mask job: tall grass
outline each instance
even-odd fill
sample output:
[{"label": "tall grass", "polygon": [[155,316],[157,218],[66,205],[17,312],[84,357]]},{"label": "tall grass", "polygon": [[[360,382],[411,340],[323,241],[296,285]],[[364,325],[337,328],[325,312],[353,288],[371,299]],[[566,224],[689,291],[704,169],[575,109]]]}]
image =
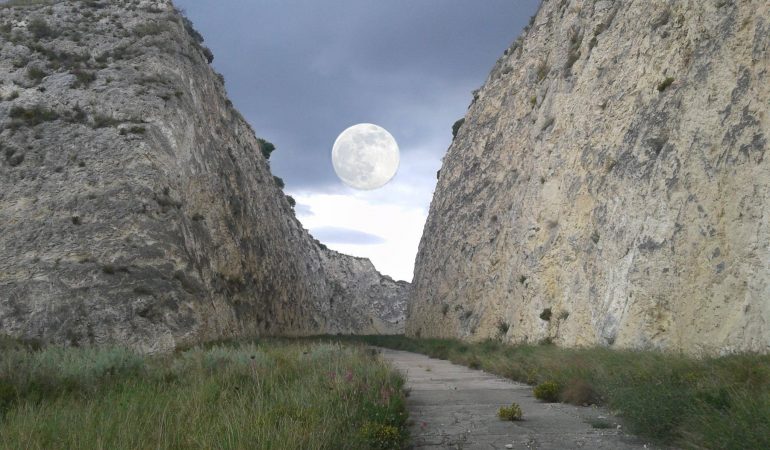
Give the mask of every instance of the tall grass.
[{"label": "tall grass", "polygon": [[272,340],[255,343],[225,344],[194,348],[171,355],[150,357],[138,355],[121,348],[84,349],[55,347],[39,349],[22,346],[0,345],[0,448],[19,449],[121,449],[150,448],[173,449],[189,448],[222,449],[333,449],[400,448],[406,440],[405,426],[406,416],[401,377],[363,346],[334,343],[295,343]]},{"label": "tall grass", "polygon": [[559,400],[579,404],[604,404],[622,417],[630,431],[664,444],[673,444],[688,448],[738,449],[770,449],[770,356],[749,354],[697,359],[681,355],[657,352],[612,350],[604,348],[566,349],[548,345],[505,345],[496,341],[473,343],[439,339],[412,339],[401,336],[369,336],[361,338],[349,338],[380,346],[417,352],[472,367],[476,367],[512,379],[535,385],[551,380],[559,384]]}]

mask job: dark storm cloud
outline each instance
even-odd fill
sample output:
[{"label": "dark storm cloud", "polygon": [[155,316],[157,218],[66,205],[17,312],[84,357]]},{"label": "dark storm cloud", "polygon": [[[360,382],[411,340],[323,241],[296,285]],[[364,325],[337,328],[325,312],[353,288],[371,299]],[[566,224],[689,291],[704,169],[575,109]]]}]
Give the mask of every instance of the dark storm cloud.
[{"label": "dark storm cloud", "polygon": [[379,236],[372,234],[356,230],[338,227],[327,226],[314,228],[310,230],[312,235],[317,239],[323,242],[331,244],[342,244],[371,245],[381,244],[386,241]]},{"label": "dark storm cloud", "polygon": [[225,0],[219,1],[177,0],[177,5],[185,10],[214,52],[216,69],[225,75],[228,91],[234,103],[261,136],[273,142],[278,149],[272,156],[272,171],[285,179],[288,189],[322,190],[339,185],[330,162],[331,146],[338,133],[354,123],[369,122],[383,126],[394,135],[403,151],[430,144],[440,156],[450,142],[452,122],[463,114],[471,98],[470,91],[481,85],[491,67],[536,10],[538,0],[340,0],[328,1],[306,0]]}]

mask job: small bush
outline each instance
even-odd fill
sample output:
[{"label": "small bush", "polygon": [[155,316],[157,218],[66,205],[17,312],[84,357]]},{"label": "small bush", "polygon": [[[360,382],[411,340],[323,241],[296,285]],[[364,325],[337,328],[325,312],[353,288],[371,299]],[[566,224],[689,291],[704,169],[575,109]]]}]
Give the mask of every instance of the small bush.
[{"label": "small bush", "polygon": [[57,120],[60,116],[54,111],[38,105],[31,108],[26,108],[17,106],[12,108],[9,113],[9,117],[15,120],[16,125],[25,124],[29,126],[35,126],[42,123]]},{"label": "small bush", "polygon": [[498,331],[500,335],[505,335],[508,331],[510,327],[510,325],[506,322],[501,320],[497,325]]},{"label": "small bush", "polygon": [[31,66],[27,68],[26,73],[27,78],[34,82],[36,84],[40,83],[48,74],[42,69],[36,66]]},{"label": "small bush", "polygon": [[87,87],[96,80],[96,76],[94,72],[83,70],[79,68],[75,68],[71,73],[75,76],[75,80],[71,86],[74,88]]},{"label": "small bush", "polygon": [[498,412],[498,417],[503,420],[510,421],[515,421],[522,420],[523,413],[521,407],[516,403],[512,403],[512,405],[508,407],[501,407]]},{"label": "small bush", "polygon": [[534,396],[538,399],[547,402],[557,402],[559,398],[560,387],[559,384],[554,381],[546,381],[534,387],[533,392]]},{"label": "small bush", "polygon": [[103,115],[97,114],[93,116],[93,123],[92,127],[96,129],[101,128],[114,127],[121,123],[121,121],[117,119]]},{"label": "small bush", "polygon": [[260,138],[258,138],[257,141],[261,152],[263,156],[268,161],[273,151],[275,151],[275,146],[270,142]]},{"label": "small bush", "polygon": [[540,319],[544,321],[550,321],[552,316],[552,312],[551,308],[546,308],[545,307],[539,316]]},{"label": "small bush", "polygon": [[87,119],[87,115],[85,111],[77,104],[70,112],[65,113],[67,120],[72,123],[85,123]]},{"label": "small bush", "polygon": [[285,188],[285,184],[282,178],[277,176],[273,176],[273,178],[277,186],[281,189]]},{"label": "small bush", "polygon": [[50,27],[46,21],[40,18],[35,18],[30,21],[28,25],[28,30],[34,38],[39,39],[55,38],[58,34]]},{"label": "small bush", "polygon": [[672,85],[675,80],[676,79],[672,77],[668,77],[657,86],[657,91],[662,92]]},{"label": "small bush", "polygon": [[296,201],[292,196],[288,195],[286,195],[287,200],[290,206],[293,208],[296,206]]},{"label": "small bush", "polygon": [[461,118],[454,123],[452,127],[452,135],[453,139],[456,138],[457,134],[464,123],[465,122],[465,118]]},{"label": "small bush", "polygon": [[119,134],[123,135],[132,134],[145,134],[147,129],[143,126],[135,125],[129,127],[121,129]]},{"label": "small bush", "polygon": [[204,56],[209,64],[213,63],[214,57],[214,56],[212,52],[208,47],[202,45],[201,49],[202,51]]}]

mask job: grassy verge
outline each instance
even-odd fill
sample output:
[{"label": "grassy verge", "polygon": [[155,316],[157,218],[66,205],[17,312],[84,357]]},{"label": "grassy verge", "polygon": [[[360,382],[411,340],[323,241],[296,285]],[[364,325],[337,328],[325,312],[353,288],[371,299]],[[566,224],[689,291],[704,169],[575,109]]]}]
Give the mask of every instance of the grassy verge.
[{"label": "grassy verge", "polygon": [[622,417],[630,431],[664,444],[675,444],[687,448],[740,449],[770,449],[770,355],[735,355],[716,358],[697,359],[679,355],[653,352],[608,350],[604,348],[564,349],[548,345],[505,345],[495,341],[471,344],[453,340],[429,339],[412,339],[401,336],[370,336],[358,338],[347,338],[385,347],[413,351],[494,373],[505,377],[535,385],[549,381],[558,384],[557,399],[576,404],[604,404]]},{"label": "grassy verge", "polygon": [[120,348],[80,349],[51,347],[41,349],[0,341],[0,448],[29,449],[129,448],[286,449],[400,448],[406,440],[406,415],[401,377],[363,346],[334,343],[298,342],[268,340],[249,343],[223,344],[191,349],[164,356],[142,356]]}]

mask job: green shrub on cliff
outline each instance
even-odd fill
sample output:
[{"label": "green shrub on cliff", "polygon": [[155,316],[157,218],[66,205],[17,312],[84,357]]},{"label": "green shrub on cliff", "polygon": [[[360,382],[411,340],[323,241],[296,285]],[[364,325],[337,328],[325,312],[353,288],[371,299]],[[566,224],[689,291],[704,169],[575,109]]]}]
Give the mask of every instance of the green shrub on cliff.
[{"label": "green shrub on cliff", "polygon": [[257,138],[258,145],[263,156],[268,161],[273,151],[275,151],[275,147],[272,143],[261,138]]}]

